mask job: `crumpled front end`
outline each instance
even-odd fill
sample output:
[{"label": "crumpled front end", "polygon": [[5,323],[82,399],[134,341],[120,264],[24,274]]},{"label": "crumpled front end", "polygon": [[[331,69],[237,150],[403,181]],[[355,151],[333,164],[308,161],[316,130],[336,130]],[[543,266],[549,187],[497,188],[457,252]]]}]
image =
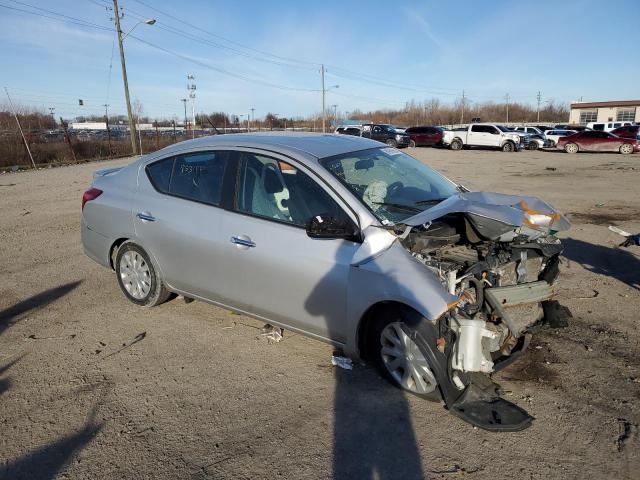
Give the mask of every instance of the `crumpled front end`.
[{"label": "crumpled front end", "polygon": [[569,222],[549,205],[536,198],[486,193],[469,192],[457,195],[428,210],[408,219],[405,226],[396,226],[404,247],[427,268],[437,275],[443,287],[458,299],[439,320],[440,336],[437,347],[442,350],[449,347],[453,380],[463,389],[464,375],[475,372],[490,373],[507,363],[510,357],[524,348],[531,333],[550,325],[559,326],[565,321],[568,314],[554,299],[559,271],[559,257],[563,247],[554,233],[569,228]]}]

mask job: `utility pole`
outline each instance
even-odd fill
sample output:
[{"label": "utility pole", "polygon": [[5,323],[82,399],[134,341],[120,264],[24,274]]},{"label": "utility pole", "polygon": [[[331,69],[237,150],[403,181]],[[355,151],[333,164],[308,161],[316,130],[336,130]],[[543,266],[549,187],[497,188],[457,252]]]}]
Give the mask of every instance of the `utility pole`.
[{"label": "utility pole", "polygon": [[56,126],[55,115],[54,117],[55,107],[48,107],[49,111],[50,111],[50,115],[51,115],[54,127]]},{"label": "utility pole", "polygon": [[20,124],[18,117],[12,102],[7,88],[5,86],[5,91],[12,111],[17,124],[24,143],[26,149],[32,164],[33,168],[36,169],[36,166],[25,136]]},{"label": "utility pole", "polygon": [[251,109],[251,121],[254,125],[255,127],[255,116],[254,114],[255,108],[251,108],[250,111]]},{"label": "utility pole", "polygon": [[465,99],[466,99],[465,95],[465,91],[464,88],[462,92],[461,107],[461,122],[459,123],[463,124],[464,122],[465,103]]},{"label": "utility pole", "polygon": [[192,107],[192,117],[193,121],[192,134],[192,138],[195,138],[195,129],[196,125],[195,112],[195,100],[196,96],[195,92],[196,90],[196,86],[194,82],[195,78],[192,74],[186,76],[188,80],[192,82],[187,84],[187,88],[189,92],[189,98],[191,99]]},{"label": "utility pole", "polygon": [[108,114],[108,110],[109,104],[102,104],[105,108],[105,122],[108,138],[109,156],[111,156],[112,152],[111,138],[109,125]]},{"label": "utility pole", "polygon": [[184,98],[179,101],[183,102],[184,108],[184,128],[186,134],[187,126],[187,115],[186,106],[187,100],[188,99]]},{"label": "utility pole", "polygon": [[326,132],[325,119],[325,96],[326,92],[325,87],[325,73],[324,64],[322,64],[321,67],[321,76],[322,98],[322,132],[324,133]]},{"label": "utility pole", "polygon": [[509,101],[510,97],[508,93],[505,95],[506,107],[506,123],[509,123]]},{"label": "utility pole", "polygon": [[540,120],[540,111],[541,97],[541,93],[542,92],[538,91],[537,96],[537,121],[539,124]]},{"label": "utility pole", "polygon": [[122,31],[120,25],[120,13],[117,0],[113,0],[114,10],[114,17],[120,54],[122,73],[125,93],[125,97],[128,115],[132,150],[133,155],[137,155],[138,151],[136,143],[136,128],[133,116],[130,99],[124,51],[123,46],[123,42]]},{"label": "utility pole", "polygon": [[337,127],[337,109],[338,105],[334,104],[333,103],[332,107],[334,111],[334,122],[336,125]]}]

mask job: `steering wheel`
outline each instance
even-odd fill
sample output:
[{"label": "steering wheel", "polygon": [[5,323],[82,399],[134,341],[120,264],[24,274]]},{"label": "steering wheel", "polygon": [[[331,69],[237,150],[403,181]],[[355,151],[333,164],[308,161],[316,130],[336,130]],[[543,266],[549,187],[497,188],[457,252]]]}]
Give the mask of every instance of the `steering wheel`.
[{"label": "steering wheel", "polygon": [[399,189],[405,186],[404,185],[401,181],[397,181],[390,184],[387,188],[387,193],[386,198],[391,198],[394,196],[398,189]]}]

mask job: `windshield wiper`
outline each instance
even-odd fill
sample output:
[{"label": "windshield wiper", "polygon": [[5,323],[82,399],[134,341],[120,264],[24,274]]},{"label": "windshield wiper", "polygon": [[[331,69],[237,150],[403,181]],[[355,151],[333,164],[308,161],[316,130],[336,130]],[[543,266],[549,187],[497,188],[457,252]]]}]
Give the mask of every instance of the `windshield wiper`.
[{"label": "windshield wiper", "polygon": [[373,203],[378,205],[385,206],[401,210],[412,212],[418,212],[422,211],[421,209],[408,205],[395,203],[383,202],[373,202]]},{"label": "windshield wiper", "polygon": [[434,204],[439,203],[447,199],[445,198],[437,198],[433,199],[430,199],[420,200],[416,202],[415,201],[415,205],[423,205]]}]

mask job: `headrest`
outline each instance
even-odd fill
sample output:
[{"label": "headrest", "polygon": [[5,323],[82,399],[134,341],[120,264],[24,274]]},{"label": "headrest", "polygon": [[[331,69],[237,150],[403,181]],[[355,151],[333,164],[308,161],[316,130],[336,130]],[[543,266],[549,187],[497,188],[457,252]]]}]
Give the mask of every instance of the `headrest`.
[{"label": "headrest", "polygon": [[264,178],[264,187],[267,193],[272,194],[278,193],[283,191],[283,186],[281,181],[278,175],[274,170],[274,169],[267,166],[265,171]]}]

